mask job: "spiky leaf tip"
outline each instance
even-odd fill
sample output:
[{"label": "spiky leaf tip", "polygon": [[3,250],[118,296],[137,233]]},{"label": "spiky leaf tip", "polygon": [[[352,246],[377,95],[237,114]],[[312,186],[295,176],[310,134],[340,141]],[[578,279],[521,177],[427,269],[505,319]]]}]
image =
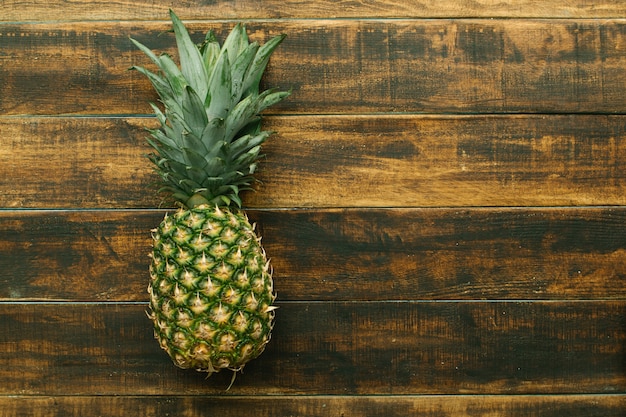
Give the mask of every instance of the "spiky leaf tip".
[{"label": "spiky leaf tip", "polygon": [[151,105],[161,127],[151,130],[148,142],[154,151],[149,157],[163,183],[161,191],[166,192],[183,206],[190,208],[202,204],[241,206],[240,190],[250,190],[260,153],[260,146],[271,133],[261,129],[261,112],[286,98],[291,91],[260,90],[260,82],[270,57],[286,35],[275,36],[262,45],[249,41],[245,26],[240,23],[234,27],[221,47],[213,31],[208,31],[202,44],[195,44],[183,22],[174,12],[170,11],[178,53],[179,65],[167,54],[157,55],[146,46],[133,39],[134,45],[145,54],[158,69],[156,73],[140,66],[132,67],[148,78],[159,97],[163,111],[155,103]]}]

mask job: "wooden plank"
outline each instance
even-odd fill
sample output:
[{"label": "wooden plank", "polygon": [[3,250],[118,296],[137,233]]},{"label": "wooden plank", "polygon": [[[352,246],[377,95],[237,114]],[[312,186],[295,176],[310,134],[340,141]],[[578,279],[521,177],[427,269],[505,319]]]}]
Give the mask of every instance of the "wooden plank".
[{"label": "wooden plank", "polygon": [[147,134],[144,127],[156,127],[155,120],[139,118],[34,118],[28,117],[13,118],[0,118],[0,131],[2,135],[0,151],[0,206],[17,208],[106,207],[125,207],[158,206],[162,198],[155,196],[157,175],[153,173],[148,160],[143,156],[149,152],[146,140]]},{"label": "wooden plank", "polygon": [[277,136],[267,142],[265,149],[267,156],[259,173],[261,184],[255,197],[274,207],[308,207],[507,206],[600,205],[622,205],[626,203],[626,172],[619,167],[626,165],[626,119],[621,116],[443,116],[439,117],[394,115],[358,117],[280,118],[275,128]]},{"label": "wooden plank", "polygon": [[429,210],[348,210],[269,212],[259,213],[259,225],[268,252],[273,260],[276,271],[276,286],[282,299],[334,300],[439,299],[589,299],[625,298],[626,254],[625,212],[620,209],[471,209],[440,208]]},{"label": "wooden plank", "polygon": [[[620,0],[605,0],[593,3],[549,0],[511,0],[495,2],[488,0],[480,0],[469,2],[461,0],[445,1],[427,0],[423,1],[405,0],[344,1],[320,0],[305,1],[301,0],[262,0],[253,2],[216,0],[206,3],[184,3],[175,5],[176,12],[184,18],[207,19],[319,18],[325,17],[342,18],[357,18],[361,17],[380,18],[422,17],[427,18],[472,17],[535,17],[552,18],[556,17],[571,18],[610,18],[626,16],[626,8]],[[148,19],[163,19],[173,2],[167,0],[122,2],[112,2],[104,0],[72,1],[49,0],[45,5],[34,1],[8,0],[3,3],[3,14],[0,18],[5,21],[92,20]]]},{"label": "wooden plank", "polygon": [[97,301],[120,300],[129,301],[146,299],[148,256],[150,249],[150,230],[158,225],[163,213],[157,212],[113,211],[109,212],[89,211],[60,212],[56,211],[0,211],[0,270],[4,271],[0,278],[1,298],[8,300],[88,300]]},{"label": "wooden plank", "polygon": [[[295,116],[267,117],[266,127],[277,132],[264,146],[266,157],[259,165],[257,192],[243,195],[246,206],[256,208],[305,207],[394,207],[491,206],[626,205],[626,116],[579,115],[469,116],[371,115],[366,116]],[[0,206],[14,208],[139,208],[160,206],[162,196],[155,196],[157,178],[144,155],[149,152],[143,127],[156,125],[152,118],[0,117],[1,146],[0,155]]]},{"label": "wooden plank", "polygon": [[[540,209],[451,209],[305,210],[252,211],[248,214],[258,225],[267,252],[272,259],[276,289],[280,300],[345,300],[542,299],[626,299],[626,208]],[[157,225],[163,213],[159,211],[0,211],[0,296],[0,300],[28,300],[147,301],[149,231]]]},{"label": "wooden plank", "polygon": [[422,417],[470,417],[496,415],[515,417],[538,415],[545,417],[562,417],[566,414],[582,417],[622,417],[626,409],[626,395],[554,395],[444,396],[334,396],[178,396],[121,397],[117,396],[44,397],[34,396],[0,397],[0,417],[63,417],[97,415],[113,417],[132,416],[143,417],[184,415],[190,417],[196,416],[217,415],[224,417],[248,415],[253,410],[256,417],[293,416],[308,416],[329,417],[333,416],[356,417],[374,416],[399,417],[417,416]]},{"label": "wooden plank", "polygon": [[[326,20],[278,20],[249,22],[249,30],[253,39],[260,40],[279,33],[288,33],[288,38],[274,55],[265,78],[267,85],[295,91],[290,99],[273,108],[273,112],[306,113],[425,112],[433,113],[518,112],[563,112],[626,113],[626,84],[623,69],[626,64],[626,21],[619,19],[591,20],[530,20],[430,19],[426,20],[330,19]],[[148,65],[148,61],[129,41],[131,35],[156,50],[174,53],[174,36],[158,36],[171,28],[166,22],[99,22],[64,23],[11,23],[0,25],[0,41],[4,48],[0,74],[0,114],[141,114],[151,112],[146,102],[155,98],[149,83],[138,73],[125,71],[133,64]],[[213,28],[223,37],[232,24],[221,21],[189,23],[190,29],[199,42],[208,28]]]},{"label": "wooden plank", "polygon": [[624,301],[589,302],[371,302],[281,303],[272,340],[261,357],[248,364],[229,392],[225,392],[231,377],[229,373],[220,373],[208,379],[198,372],[178,370],[152,338],[152,330],[145,313],[146,304],[36,304],[0,303],[0,375],[2,395],[215,395],[326,394],[342,395],[467,394],[624,394],[626,390],[626,332],[623,325]]}]

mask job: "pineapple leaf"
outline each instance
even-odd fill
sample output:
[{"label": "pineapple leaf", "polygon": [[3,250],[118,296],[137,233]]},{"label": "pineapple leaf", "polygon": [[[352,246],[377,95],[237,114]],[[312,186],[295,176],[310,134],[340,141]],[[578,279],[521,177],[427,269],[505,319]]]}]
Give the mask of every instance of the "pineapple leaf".
[{"label": "pineapple leaf", "polygon": [[164,54],[158,57],[148,48],[139,42],[131,38],[130,40],[143,52],[147,55],[150,59],[161,71],[165,75],[165,79],[162,77],[142,67],[136,66],[131,67],[148,77],[157,92],[162,99],[169,98],[174,98],[181,92],[184,85],[187,84],[184,77],[169,55]]},{"label": "pineapple leaf", "polygon": [[237,104],[228,115],[225,124],[227,126],[224,137],[226,141],[230,142],[233,138],[258,112],[258,98],[254,96],[247,96]]},{"label": "pineapple leaf", "polygon": [[180,112],[176,112],[172,111],[167,113],[169,124],[162,127],[162,128],[169,138],[170,138],[176,143],[179,148],[183,147],[185,143],[184,139],[185,135],[191,134],[191,130],[184,119],[183,120],[182,109]]},{"label": "pineapple leaf", "polygon": [[239,55],[248,45],[248,39],[245,26],[240,23],[238,23],[231,31],[224,42],[221,53],[224,54],[228,54],[229,62],[234,63]]},{"label": "pineapple leaf", "polygon": [[243,93],[243,85],[246,74],[256,55],[259,48],[259,44],[255,42],[248,45],[236,58],[232,67],[232,99],[234,103],[240,100]]},{"label": "pineapple leaf", "polygon": [[171,88],[174,98],[178,97],[181,95],[188,83],[185,77],[171,57],[166,54],[164,54],[159,57],[159,61],[160,65],[159,67],[164,74]]},{"label": "pineapple leaf", "polygon": [[255,162],[258,158],[260,150],[260,146],[255,146],[246,152],[241,155],[235,160],[235,164],[239,166],[249,166]]},{"label": "pineapple leaf", "polygon": [[155,90],[165,105],[174,104],[175,102],[173,93],[169,83],[158,75],[142,67],[135,66],[130,69],[135,69],[147,77],[153,86]]},{"label": "pineapple leaf", "polygon": [[187,81],[197,93],[204,102],[207,93],[208,77],[203,58],[198,47],[193,43],[185,26],[171,9],[170,14],[173,24],[179,55],[181,71]]},{"label": "pineapple leaf", "polygon": [[269,132],[263,132],[265,133],[254,136],[248,135],[239,138],[235,141],[231,143],[228,152],[233,160],[235,159],[248,150],[261,145],[265,141],[269,135]]},{"label": "pineapple leaf", "polygon": [[153,103],[149,103],[154,113],[161,125],[161,126],[166,125],[167,121],[166,117],[160,109]]},{"label": "pineapple leaf", "polygon": [[[176,200],[181,202],[185,202],[189,199],[189,195],[181,192],[173,192],[172,197]],[[176,191],[176,188],[172,187],[167,187],[163,189],[161,190],[163,191]]]},{"label": "pineapple leaf", "polygon": [[252,95],[248,96],[239,102],[228,116],[226,122],[227,130],[225,134],[225,139],[229,141],[235,136],[245,134],[242,130],[251,123],[259,119],[258,113],[282,100],[291,93],[289,92],[274,92],[274,90],[267,90],[259,95]]},{"label": "pineapple leaf", "polygon": [[188,168],[184,179],[183,177],[178,183],[185,186],[189,195],[190,195],[196,192],[196,190],[203,188],[201,184],[205,180],[206,174],[201,170],[190,168]]},{"label": "pineapple leaf", "polygon": [[194,168],[198,170],[203,170],[208,166],[208,162],[203,155],[197,152],[193,148],[185,147],[181,149],[185,158],[185,162],[187,169]]},{"label": "pineapple leaf", "polygon": [[216,177],[220,175],[224,170],[224,160],[219,157],[212,157],[206,161],[206,167],[205,171],[209,176]]},{"label": "pineapple leaf", "polygon": [[283,91],[265,90],[269,92],[268,94],[264,96],[262,101],[259,107],[259,112],[278,103],[290,95],[292,91]]},{"label": "pineapple leaf", "polygon": [[154,149],[162,156],[168,159],[182,160],[182,154],[180,150],[172,140],[165,135],[159,130],[150,131],[154,140],[147,138],[148,144]]},{"label": "pineapple leaf", "polygon": [[207,155],[212,151],[206,148],[202,142],[201,139],[192,133],[187,133],[182,136],[182,142],[184,143],[183,148],[184,149],[186,148],[192,150],[197,154],[201,156],[206,159]]},{"label": "pineapple leaf", "polygon": [[182,117],[191,132],[201,138],[202,134],[208,122],[207,115],[204,109],[204,105],[194,90],[189,86],[187,86],[182,95]]},{"label": "pineapple leaf", "polygon": [[187,169],[188,165],[183,162],[173,159],[161,159],[159,161],[158,168],[165,173],[171,176],[177,176],[175,177],[181,176],[187,173]]},{"label": "pineapple leaf", "polygon": [[256,136],[262,132],[261,127],[261,123],[262,119],[260,115],[256,115],[254,118],[250,119],[249,123],[242,128],[237,134],[238,137],[249,135]]},{"label": "pineapple leaf", "polygon": [[217,40],[213,31],[208,31],[204,41],[200,48],[200,51],[202,55],[205,68],[208,78],[211,74],[219,56],[220,52],[220,46]]},{"label": "pineapple leaf", "polygon": [[[130,38],[131,42],[147,56],[155,65],[159,66],[159,61],[157,56],[147,47],[133,38]],[[134,66],[131,68],[136,69],[142,68],[140,67],[139,67]]]},{"label": "pineapple leaf", "polygon": [[238,207],[242,208],[242,201],[238,194],[239,192],[239,188],[235,186],[233,186],[232,189],[233,191],[231,195],[230,194],[230,198],[237,206]]},{"label": "pineapple leaf", "polygon": [[285,38],[287,36],[283,34],[272,38],[260,47],[250,67],[245,79],[243,86],[243,95],[258,94],[260,81],[271,56],[272,53]]},{"label": "pineapple leaf", "polygon": [[207,110],[207,114],[209,118],[226,118],[226,117],[232,106],[231,99],[231,72],[228,54],[221,54],[216,64],[212,74],[209,86],[209,91],[210,103]]},{"label": "pineapple leaf", "polygon": [[209,120],[202,133],[201,137],[203,141],[208,148],[212,147],[214,143],[218,143],[223,142],[224,132],[224,119],[218,118],[214,118]]},{"label": "pineapple leaf", "polygon": [[[203,187],[198,183],[189,178],[185,178],[181,180],[180,179],[179,184],[184,186],[192,192],[190,193],[194,193],[200,190],[204,190],[204,187]],[[197,173],[200,174],[200,172]]]},{"label": "pineapple leaf", "polygon": [[240,191],[251,189],[262,144],[272,132],[261,130],[261,111],[287,97],[291,92],[278,92],[272,89],[259,92],[261,79],[272,53],[286,36],[274,37],[261,46],[256,42],[250,43],[244,24],[236,24],[221,46],[212,31],[208,31],[201,45],[194,44],[184,23],[170,10],[178,51],[179,65],[167,54],[157,55],[138,41],[131,39],[134,45],[146,54],[159,71],[153,72],[138,66],[132,67],[148,78],[158,95],[165,110],[153,103],[149,103],[160,126],[156,129],[147,129],[150,135],[147,141],[153,151],[148,156],[163,183],[161,190],[167,192],[184,206],[202,204],[235,204],[241,207]]}]

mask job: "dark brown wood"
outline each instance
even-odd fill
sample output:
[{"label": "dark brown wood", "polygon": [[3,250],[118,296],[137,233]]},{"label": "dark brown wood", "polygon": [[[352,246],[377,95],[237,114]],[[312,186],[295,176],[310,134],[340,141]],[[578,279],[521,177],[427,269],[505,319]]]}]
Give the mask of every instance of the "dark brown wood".
[{"label": "dark brown wood", "polygon": [[335,116],[306,118],[292,117],[278,118],[268,126],[279,133],[268,141],[265,150],[267,157],[259,173],[260,185],[257,193],[249,196],[252,205],[268,205],[278,207],[307,207],[508,206],[617,205],[626,203],[626,161],[626,119],[621,116],[580,115],[560,116],[533,115],[515,116],[429,116],[399,115],[373,116]]},{"label": "dark brown wood", "polygon": [[129,301],[146,299],[148,256],[151,247],[150,230],[157,226],[164,213],[158,212],[117,211],[113,212],[83,211],[22,211],[12,212],[0,212],[0,268],[3,272],[0,278],[1,300],[38,300]]},{"label": "dark brown wood", "polygon": [[96,415],[115,417],[137,416],[142,417],[187,415],[218,415],[224,417],[246,416],[253,410],[255,417],[291,416],[346,417],[384,416],[389,417],[470,417],[494,415],[512,417],[542,416],[547,417],[562,417],[569,414],[578,417],[622,417],[626,407],[626,395],[569,395],[541,396],[509,395],[487,396],[409,396],[273,396],[269,397],[255,396],[155,396],[129,397],[107,396],[53,397],[25,396],[21,397],[0,397],[0,417],[62,417]]},{"label": "dark brown wood", "polygon": [[[264,144],[265,158],[261,161],[256,192],[243,195],[246,207],[263,208],[304,207],[385,207],[626,205],[626,117],[601,115],[435,116],[413,115],[350,116],[295,116],[267,117],[266,128],[278,132]],[[0,117],[3,145],[0,157],[0,206],[15,208],[132,208],[157,207],[165,196],[155,196],[157,177],[145,156],[150,150],[145,141],[145,127],[155,127],[154,118]]]},{"label": "dark brown wood", "polygon": [[295,0],[259,0],[252,2],[240,1],[236,2],[220,0],[196,3],[194,2],[174,3],[168,0],[121,2],[112,2],[104,0],[89,0],[67,2],[58,0],[51,0],[44,4],[34,1],[7,0],[3,4],[3,14],[0,19],[9,21],[50,20],[71,20],[163,19],[171,6],[181,17],[198,19],[297,18],[350,18],[367,17],[371,18],[426,17],[528,17],[601,18],[622,17],[626,15],[626,8],[620,0],[610,0],[596,1],[592,4],[584,2],[545,0],[510,0],[497,2],[482,0],[469,2],[462,0],[443,1],[429,0],[424,1],[406,0],[402,1],[382,0],[371,1]]},{"label": "dark brown wood", "polygon": [[[478,19],[380,20],[279,20],[250,22],[248,26],[252,37],[257,41],[282,32],[289,37],[274,54],[265,78],[267,86],[294,90],[291,98],[275,107],[272,112],[307,113],[418,112],[442,113],[579,112],[626,113],[626,99],[623,69],[626,65],[626,23],[622,20],[482,20]],[[111,22],[11,23],[0,25],[0,41],[3,47],[0,93],[0,114],[141,114],[151,112],[146,102],[155,98],[149,83],[139,73],[126,71],[133,64],[148,65],[148,60],[129,42],[130,35],[156,50],[174,53],[173,36],[158,36],[171,28],[167,22]],[[233,23],[217,22],[189,22],[189,27],[199,42],[208,29],[213,28],[223,37]]]},{"label": "dark brown wood", "polygon": [[624,393],[626,389],[626,332],[623,325],[625,301],[535,302],[389,302],[300,302],[280,303],[273,338],[262,356],[249,363],[230,391],[224,392],[230,381],[230,373],[221,373],[207,379],[200,373],[176,369],[152,337],[149,321],[145,314],[146,304],[74,304],[62,303],[38,304],[0,303],[0,366],[0,395],[158,395],[379,394],[589,394]]},{"label": "dark brown wood", "polygon": [[[373,0],[369,1],[287,0],[175,2],[165,1],[50,0],[46,2],[6,0],[0,16],[0,356],[0,416],[251,416],[548,416],[616,417],[626,415],[626,165],[626,5],[622,0],[580,1],[530,0]],[[294,89],[291,98],[268,112],[265,126],[278,132],[265,144],[257,191],[243,196],[274,265],[279,308],[274,336],[264,355],[248,365],[229,392],[230,373],[210,377],[175,368],[153,339],[145,312],[149,234],[170,204],[156,195],[142,128],[155,125],[147,102],[157,98],[146,80],[128,67],[149,62],[128,40],[131,35],[157,51],[176,52],[167,12],[171,6],[186,21],[198,42],[210,27],[222,38],[236,21],[246,20],[252,39],[263,41],[283,31],[289,36],[272,58],[263,85]]]},{"label": "dark brown wood", "polygon": [[270,212],[259,213],[260,229],[268,252],[273,258],[276,271],[276,287],[285,299],[301,299],[310,293],[310,300],[461,299],[623,299],[626,295],[626,236],[624,212],[619,209],[553,209],[549,210],[469,209],[440,209],[427,210],[349,210]]},{"label": "dark brown wood", "polygon": [[4,207],[21,208],[104,207],[157,206],[162,199],[155,195],[157,175],[152,172],[148,160],[143,156],[150,151],[145,140],[147,136],[146,127],[155,127],[154,120],[110,118],[0,118],[0,131],[3,137],[0,159],[0,205]]},{"label": "dark brown wood", "polygon": [[[281,300],[331,301],[335,300],[494,299],[558,300],[563,299],[626,299],[626,208],[536,209],[449,209],[305,210],[250,211],[251,220],[256,221],[274,268],[275,287]],[[13,300],[145,301],[149,262],[150,232],[162,218],[163,211],[82,211],[3,211],[0,216],[0,299]]]}]

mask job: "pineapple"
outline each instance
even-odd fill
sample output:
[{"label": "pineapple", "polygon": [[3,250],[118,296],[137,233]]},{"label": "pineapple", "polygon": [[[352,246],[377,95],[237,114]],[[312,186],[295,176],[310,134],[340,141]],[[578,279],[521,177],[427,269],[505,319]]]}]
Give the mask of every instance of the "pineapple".
[{"label": "pineapple", "polygon": [[139,66],[131,67],[148,78],[158,94],[164,110],[151,102],[152,108],[161,126],[149,130],[148,144],[154,149],[149,158],[163,182],[161,190],[170,194],[181,208],[167,215],[153,233],[153,248],[151,254],[148,315],[153,320],[155,337],[177,367],[211,373],[226,369],[239,372],[248,361],[260,355],[269,341],[274,319],[272,271],[259,237],[241,208],[240,191],[251,188],[261,145],[271,133],[261,130],[260,111],[284,99],[290,93],[273,90],[259,91],[260,80],[273,51],[284,40],[284,35],[274,37],[261,46],[257,42],[250,43],[243,24],[236,25],[220,47],[213,32],[209,31],[201,45],[194,44],[181,20],[170,10],[179,57],[180,66],[166,53],[158,56],[138,41],[130,39],[160,70],[156,73]]}]

